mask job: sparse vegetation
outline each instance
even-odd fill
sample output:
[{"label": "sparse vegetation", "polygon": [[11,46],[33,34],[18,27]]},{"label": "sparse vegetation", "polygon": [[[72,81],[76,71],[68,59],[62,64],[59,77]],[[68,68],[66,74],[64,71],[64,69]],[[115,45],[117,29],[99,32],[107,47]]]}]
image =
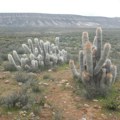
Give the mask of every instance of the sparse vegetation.
[{"label": "sparse vegetation", "polygon": [[24,91],[23,89],[19,91],[14,91],[3,97],[1,97],[0,102],[0,104],[8,108],[16,107],[21,108],[27,105],[28,104],[30,99],[28,95],[27,96],[27,92],[24,88]]},{"label": "sparse vegetation", "polygon": [[13,65],[8,62],[5,62],[4,65],[4,70],[7,71],[16,71],[17,70]]},{"label": "sparse vegetation", "polygon": [[[117,82],[114,86],[115,88],[114,92],[110,91],[108,95],[104,98],[97,98],[93,101],[94,100],[87,100],[83,95],[84,91],[82,82],[76,79],[76,83],[72,78],[68,64],[63,64],[59,67],[55,67],[51,69],[43,71],[39,73],[38,72],[34,73],[25,71],[16,71],[16,68],[8,65],[8,61],[6,61],[6,56],[14,49],[18,54],[21,59],[21,55],[25,53],[21,46],[28,39],[34,40],[34,38],[38,38],[53,43],[56,36],[60,37],[59,43],[60,45],[60,49],[64,49],[68,51],[68,58],[74,60],[78,70],[79,69],[78,62],[78,52],[82,47],[82,41],[81,37],[83,31],[89,31],[89,39],[91,43],[94,38],[94,34],[95,28],[65,28],[67,29],[59,28],[47,28],[43,29],[39,28],[31,28],[27,27],[23,33],[23,28],[14,28],[16,29],[10,28],[11,29],[4,28],[0,28],[0,50],[2,54],[0,56],[0,96],[1,100],[0,111],[0,119],[6,120],[10,119],[26,119],[61,120],[65,120],[67,119],[72,120],[76,120],[81,119],[83,114],[89,119],[89,117],[97,120],[99,118],[103,120],[112,120],[117,119],[119,120],[120,116],[119,111],[119,100],[118,102],[119,95],[120,81],[119,83],[120,77],[120,60],[119,62],[120,54],[120,50],[119,41],[120,37],[119,32],[120,34],[120,29],[103,29],[103,45],[107,42],[111,43],[111,48],[109,57],[114,64],[117,65],[118,73],[117,78]],[[19,94],[18,95],[19,91],[24,91],[25,88],[26,90],[23,94]],[[52,108],[52,106],[57,106],[57,108]],[[3,33],[2,31],[6,31]]]},{"label": "sparse vegetation", "polygon": [[15,79],[17,82],[26,83],[27,81],[31,81],[31,80],[35,82],[37,78],[36,75],[35,75],[31,73],[21,72],[17,72],[15,75]]},{"label": "sparse vegetation", "polygon": [[43,79],[48,80],[50,80],[51,76],[50,74],[45,74],[43,77]]},{"label": "sparse vegetation", "polygon": [[53,120],[63,120],[62,111],[58,110],[60,109],[55,109],[54,113]]},{"label": "sparse vegetation", "polygon": [[111,88],[110,94],[109,92],[109,96],[108,94],[104,99],[102,99],[103,108],[104,107],[109,110],[116,111],[120,111],[120,91],[115,88],[114,88],[112,90]]}]

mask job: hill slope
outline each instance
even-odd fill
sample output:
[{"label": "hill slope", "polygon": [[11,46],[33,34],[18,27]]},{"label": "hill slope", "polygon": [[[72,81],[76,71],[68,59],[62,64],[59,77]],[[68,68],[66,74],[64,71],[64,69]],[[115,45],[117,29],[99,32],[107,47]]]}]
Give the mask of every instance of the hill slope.
[{"label": "hill slope", "polygon": [[10,26],[15,27],[24,27],[28,26],[33,27],[93,27],[100,26],[108,28],[120,28],[120,18],[116,18],[98,17],[89,16],[71,15],[54,14],[50,14],[32,13],[0,13],[0,26],[6,27]]}]

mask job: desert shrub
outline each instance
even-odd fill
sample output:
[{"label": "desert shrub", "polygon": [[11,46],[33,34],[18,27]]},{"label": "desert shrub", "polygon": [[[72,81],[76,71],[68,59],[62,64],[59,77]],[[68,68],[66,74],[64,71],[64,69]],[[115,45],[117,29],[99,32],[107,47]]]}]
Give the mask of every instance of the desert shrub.
[{"label": "desert shrub", "polygon": [[80,81],[76,78],[74,76],[75,81],[73,85],[74,85],[73,93],[75,93],[75,94],[80,96],[84,96],[85,92],[84,87],[81,81]]},{"label": "desert shrub", "polygon": [[17,49],[17,53],[20,54],[24,54],[24,52],[23,48],[20,47]]},{"label": "desert shrub", "polygon": [[43,89],[40,87],[38,82],[39,82],[37,77],[35,76],[33,76],[29,75],[31,76],[29,80],[25,83],[25,86],[31,89],[33,93],[42,93]]},{"label": "desert shrub", "polygon": [[0,66],[2,63],[3,62],[1,56],[0,58]]},{"label": "desert shrub", "polygon": [[43,79],[50,79],[51,78],[50,74],[45,74],[43,77]]},{"label": "desert shrub", "polygon": [[42,90],[39,85],[38,83],[38,79],[37,79],[36,75],[35,75],[31,73],[21,72],[17,72],[15,76],[15,80],[18,82],[24,83],[24,86],[31,89],[33,91],[31,92],[38,93],[39,91],[39,94]]},{"label": "desert shrub", "polygon": [[29,96],[27,95],[27,91],[25,90],[21,90],[23,91],[16,91],[12,92],[5,96],[0,98],[0,104],[8,108],[14,107],[21,108],[27,105],[29,101]]},{"label": "desert shrub", "polygon": [[55,111],[55,112],[53,120],[63,120],[63,116],[61,112],[62,111]]},{"label": "desert shrub", "polygon": [[1,54],[0,56],[3,61],[7,61],[8,60],[7,55],[8,54]]},{"label": "desert shrub", "polygon": [[63,114],[61,110],[56,107],[53,108],[54,113],[53,120],[63,120]]},{"label": "desert shrub", "polygon": [[34,74],[30,74],[25,72],[17,72],[15,76],[15,80],[18,82],[26,83],[28,80],[31,81],[35,79],[37,79],[35,75]]},{"label": "desert shrub", "polygon": [[4,70],[7,71],[16,71],[17,69],[11,64],[7,62],[6,62],[2,65],[4,66]]},{"label": "desert shrub", "polygon": [[116,88],[113,88],[108,96],[103,99],[102,101],[103,105],[106,109],[116,111],[120,110],[120,91],[115,89]]},{"label": "desert shrub", "polygon": [[[21,108],[25,110],[31,110],[34,108],[32,107],[36,105],[40,106],[44,106],[45,102],[45,98],[43,97],[42,92],[36,80],[31,79],[29,80],[21,86],[21,89],[19,90],[14,91],[10,92],[6,95],[0,97],[0,105],[1,105],[7,108]],[[34,94],[35,92],[38,93],[39,91],[39,97],[38,94]]]},{"label": "desert shrub", "polygon": [[41,106],[41,107],[45,105],[46,101],[45,97],[41,94],[41,96],[36,96],[35,98],[35,102],[37,106]]},{"label": "desert shrub", "polygon": [[34,83],[32,84],[31,85],[32,91],[35,93],[40,93],[42,90],[39,85],[40,84]]},{"label": "desert shrub", "polygon": [[32,110],[35,115],[39,115],[41,111],[42,107],[40,106],[34,106]]}]

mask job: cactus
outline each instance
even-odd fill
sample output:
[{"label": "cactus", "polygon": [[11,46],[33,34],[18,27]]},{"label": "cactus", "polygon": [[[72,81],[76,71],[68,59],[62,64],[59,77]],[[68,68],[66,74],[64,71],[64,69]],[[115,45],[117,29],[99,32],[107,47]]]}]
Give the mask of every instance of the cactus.
[{"label": "cactus", "polygon": [[15,60],[14,60],[12,55],[10,54],[8,54],[8,59],[10,64],[14,66],[17,70],[21,70],[21,66],[17,65],[15,62]]},{"label": "cactus", "polygon": [[8,59],[11,65],[12,64],[17,70],[21,70],[34,71],[43,70],[43,66],[44,68],[48,68],[56,66],[58,64],[62,64],[66,62],[67,62],[67,51],[63,49],[61,51],[59,48],[59,37],[56,37],[55,40],[55,44],[51,44],[49,41],[43,42],[43,40],[39,40],[38,38],[34,38],[34,40],[28,39],[28,45],[26,44],[22,44],[22,48],[24,49],[25,54],[24,54],[20,56],[19,56],[15,50],[13,50],[13,55],[9,54],[8,55]]},{"label": "cactus", "polygon": [[55,45],[58,46],[59,49],[59,37],[56,37],[55,40]]},{"label": "cactus", "polygon": [[14,49],[13,52],[13,57],[20,65],[21,61],[20,58],[16,51]]},{"label": "cactus", "polygon": [[104,47],[102,49],[102,30],[99,26],[96,30],[96,35],[94,39],[93,44],[89,41],[88,33],[87,32],[83,32],[82,37],[82,49],[84,50],[80,50],[79,55],[80,71],[77,71],[77,70],[74,64],[74,63],[75,62],[70,60],[70,66],[73,76],[75,77],[83,83],[85,87],[86,92],[89,98],[90,97],[94,97],[98,95],[106,95],[107,91],[108,92],[112,85],[115,81],[117,74],[117,67],[114,65],[112,63],[110,59],[108,59],[111,47],[112,46],[108,43],[105,43]]},{"label": "cactus", "polygon": [[25,44],[22,44],[23,50],[24,48],[25,53],[31,53],[31,51],[29,47]]},{"label": "cactus", "polygon": [[79,78],[80,76],[79,72],[77,70],[73,60],[70,60],[69,64],[72,71],[74,77]]}]

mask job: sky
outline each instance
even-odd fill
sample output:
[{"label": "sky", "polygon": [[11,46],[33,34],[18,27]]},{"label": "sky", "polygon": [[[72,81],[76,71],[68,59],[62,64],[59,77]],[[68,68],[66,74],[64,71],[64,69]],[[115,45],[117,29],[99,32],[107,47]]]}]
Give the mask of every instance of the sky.
[{"label": "sky", "polygon": [[0,0],[0,13],[35,13],[44,13],[61,14],[74,14],[78,15],[93,16],[98,16],[115,17],[120,17],[120,0]]}]

